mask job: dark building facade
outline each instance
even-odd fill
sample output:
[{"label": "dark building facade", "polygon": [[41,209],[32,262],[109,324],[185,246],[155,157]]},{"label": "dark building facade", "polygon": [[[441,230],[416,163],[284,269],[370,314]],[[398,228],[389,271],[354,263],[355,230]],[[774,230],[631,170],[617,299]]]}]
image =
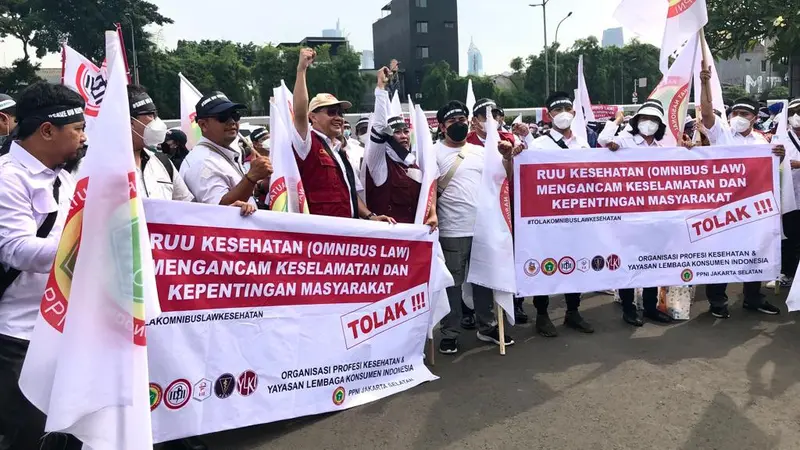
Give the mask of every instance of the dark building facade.
[{"label": "dark building facade", "polygon": [[440,61],[446,61],[455,72],[459,72],[458,17],[456,0],[393,0],[382,9],[387,14],[373,24],[373,48],[375,56],[375,67],[388,66],[392,59],[399,60],[400,90],[403,100],[407,94],[418,100],[425,65]]}]

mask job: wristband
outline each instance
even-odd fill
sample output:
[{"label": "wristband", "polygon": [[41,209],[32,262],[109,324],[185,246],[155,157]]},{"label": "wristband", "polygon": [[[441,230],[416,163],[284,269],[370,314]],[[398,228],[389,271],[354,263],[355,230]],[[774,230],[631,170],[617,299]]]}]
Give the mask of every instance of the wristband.
[{"label": "wristband", "polygon": [[373,212],[371,212],[363,219],[368,220],[372,219],[372,218],[377,216],[378,215]]}]

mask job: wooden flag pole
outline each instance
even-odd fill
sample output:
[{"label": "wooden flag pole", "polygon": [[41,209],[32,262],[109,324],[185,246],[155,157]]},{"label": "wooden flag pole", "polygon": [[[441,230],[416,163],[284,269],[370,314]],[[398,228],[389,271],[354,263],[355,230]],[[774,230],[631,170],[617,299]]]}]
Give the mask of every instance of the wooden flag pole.
[{"label": "wooden flag pole", "polygon": [[428,345],[428,361],[430,365],[431,366],[435,366],[435,350],[434,339],[427,339]]},{"label": "wooden flag pole", "polygon": [[505,337],[504,328],[504,312],[502,308],[499,303],[495,302],[495,307],[498,325],[499,342],[500,350],[500,355],[505,355],[506,353]]}]

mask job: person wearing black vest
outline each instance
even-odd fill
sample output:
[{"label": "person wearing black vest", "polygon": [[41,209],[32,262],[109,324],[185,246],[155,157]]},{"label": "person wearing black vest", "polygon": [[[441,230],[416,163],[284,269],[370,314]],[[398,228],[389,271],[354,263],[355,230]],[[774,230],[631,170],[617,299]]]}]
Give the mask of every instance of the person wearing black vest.
[{"label": "person wearing black vest", "polygon": [[24,397],[18,385],[18,381],[53,262],[75,188],[75,178],[62,167],[77,157],[79,149],[85,141],[83,108],[85,104],[81,96],[65,86],[36,82],[21,93],[17,107],[18,124],[15,141],[11,142],[9,153],[0,157],[0,433],[3,437],[0,450],[59,449],[78,450],[83,445],[74,437],[61,434],[44,434],[46,416]]}]

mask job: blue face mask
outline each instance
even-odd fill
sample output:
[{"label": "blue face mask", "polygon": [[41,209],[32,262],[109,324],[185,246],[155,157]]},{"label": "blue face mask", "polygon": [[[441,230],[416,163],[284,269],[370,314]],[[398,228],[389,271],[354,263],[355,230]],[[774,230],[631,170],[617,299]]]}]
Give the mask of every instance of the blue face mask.
[{"label": "blue face mask", "polygon": [[349,139],[351,136],[351,130],[347,129],[345,130],[344,130],[343,134],[346,139]]}]

